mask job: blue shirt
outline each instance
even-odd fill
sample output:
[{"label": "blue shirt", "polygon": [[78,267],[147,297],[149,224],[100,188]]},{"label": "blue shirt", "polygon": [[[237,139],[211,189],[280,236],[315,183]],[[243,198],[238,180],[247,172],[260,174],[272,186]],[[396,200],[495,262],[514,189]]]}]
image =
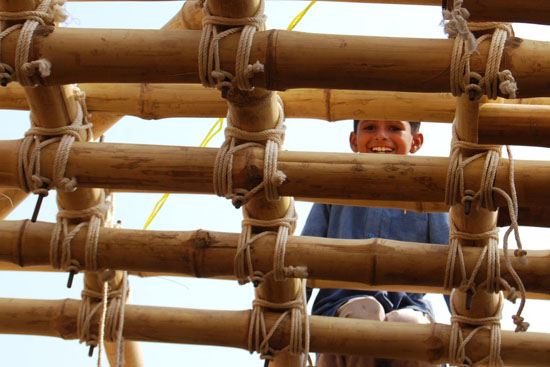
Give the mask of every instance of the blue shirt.
[{"label": "blue shirt", "polygon": [[[332,238],[351,239],[380,238],[403,241],[439,244],[448,244],[449,232],[448,213],[422,213],[397,209],[359,207],[321,204],[314,204],[302,232],[302,236],[312,236]],[[410,308],[434,315],[429,301],[423,299],[424,294],[400,292],[374,291],[334,289],[321,289],[313,305],[313,315],[334,316],[339,308],[350,299],[362,296],[371,296],[377,299],[384,308],[386,313],[403,308]]]}]

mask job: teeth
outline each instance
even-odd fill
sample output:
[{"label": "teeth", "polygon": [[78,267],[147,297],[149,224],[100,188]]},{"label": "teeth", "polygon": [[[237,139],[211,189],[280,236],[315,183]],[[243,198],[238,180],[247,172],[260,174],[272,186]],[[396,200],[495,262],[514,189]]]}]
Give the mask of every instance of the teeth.
[{"label": "teeth", "polygon": [[393,148],[385,147],[374,147],[370,149],[375,152],[392,152],[394,150]]}]

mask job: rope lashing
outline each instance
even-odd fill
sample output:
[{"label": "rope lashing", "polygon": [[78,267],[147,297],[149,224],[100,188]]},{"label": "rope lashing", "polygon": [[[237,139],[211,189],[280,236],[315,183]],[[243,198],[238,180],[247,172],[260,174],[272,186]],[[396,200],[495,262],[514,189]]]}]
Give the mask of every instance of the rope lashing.
[{"label": "rope lashing", "polygon": [[277,227],[274,255],[273,273],[274,279],[280,281],[285,280],[289,277],[304,278],[308,277],[307,268],[300,266],[296,267],[290,266],[286,267],[284,264],[286,249],[286,244],[288,237],[294,230],[297,218],[293,199],[284,217],[282,218],[270,220],[262,220],[250,218],[247,208],[243,206],[243,213],[242,230],[237,248],[237,252],[234,261],[235,274],[239,284],[245,284],[250,281],[256,284],[261,283],[266,275],[259,271],[254,271],[252,262],[251,247],[256,241],[262,237],[275,234],[273,231],[263,231],[257,234],[253,234],[252,227],[272,228]]},{"label": "rope lashing", "polygon": [[[449,348],[449,359],[450,365],[460,367],[471,367],[484,365],[490,367],[503,367],[503,362],[500,356],[501,340],[501,328],[500,323],[503,304],[503,296],[501,291],[499,294],[499,301],[496,312],[493,316],[482,318],[474,318],[458,315],[453,302],[455,295],[455,291],[453,290],[450,303],[452,315],[451,318],[451,336]],[[480,360],[474,361],[466,355],[466,348],[468,344],[480,330],[488,330],[490,334],[490,342],[488,355]],[[472,325],[478,326],[465,337],[462,327]]]},{"label": "rope lashing", "polygon": [[[253,16],[240,18],[231,18],[212,15],[208,5],[208,0],[203,3],[203,28],[199,48],[199,73],[202,84],[206,87],[216,87],[224,93],[235,88],[242,91],[250,91],[254,88],[250,83],[250,79],[257,73],[263,72],[264,68],[262,64],[257,61],[253,64],[249,64],[250,54],[254,33],[265,29],[264,0],[260,0],[259,8]],[[237,32],[241,32],[235,62],[235,75],[221,69],[221,65],[219,53],[219,41],[226,37]],[[228,29],[220,32],[218,26],[231,27]]]},{"label": "rope lashing", "polygon": [[[474,205],[478,208],[482,207],[492,211],[496,210],[493,199],[494,193],[501,195],[507,202],[511,223],[504,236],[503,246],[506,268],[514,280],[521,294],[521,301],[516,314],[513,318],[517,331],[526,331],[529,323],[524,322],[521,313],[524,307],[526,296],[525,288],[519,276],[513,267],[508,255],[508,240],[510,233],[514,231],[518,248],[514,253],[522,263],[527,263],[526,253],[523,249],[519,233],[519,226],[517,221],[518,205],[514,179],[514,169],[513,158],[510,148],[507,146],[510,163],[509,174],[509,184],[511,195],[494,185],[500,157],[500,146],[479,144],[460,140],[453,126],[453,140],[451,146],[451,154],[447,177],[445,203],[450,206],[457,205],[459,198],[465,207]],[[473,282],[483,259],[487,255],[488,275],[485,285],[488,291],[498,291],[501,284],[508,290],[508,299],[514,303],[517,297],[515,288],[510,287],[506,281],[500,277],[499,256],[496,243],[496,234],[492,232],[473,235],[457,231],[455,225],[451,222],[451,241],[444,285],[448,289],[452,288],[454,271],[457,255],[460,261],[462,277],[462,287],[475,292]],[[465,266],[459,239],[467,239],[476,240],[488,238],[488,244],[481,253],[475,270],[467,281]],[[485,155],[485,162],[479,190],[475,192],[464,188],[464,169],[466,165]],[[462,149],[471,149],[480,152],[464,160]]]},{"label": "rope lashing", "polygon": [[[248,202],[255,195],[263,189],[267,200],[279,200],[278,188],[284,181],[286,177],[283,172],[277,169],[277,165],[278,153],[284,140],[284,133],[285,129],[284,122],[284,112],[281,98],[278,96],[279,120],[274,128],[256,132],[251,132],[240,129],[234,126],[232,115],[228,114],[225,132],[226,139],[219,149],[218,154],[215,161],[213,183],[215,192],[218,196],[222,196],[232,200],[233,205],[237,208],[239,208]],[[250,190],[239,188],[233,188],[232,170],[234,154],[241,150],[252,147],[265,147],[260,143],[266,141],[264,159],[264,170],[263,179],[257,186]],[[237,145],[237,140],[243,140],[248,142]]]},{"label": "rope lashing", "polygon": [[[15,30],[21,29],[15,51],[15,67],[13,68],[6,64],[0,64],[0,76],[2,85],[6,84],[15,78],[22,86],[36,86],[40,84],[40,78],[45,78],[50,75],[52,65],[48,60],[44,59],[29,61],[30,48],[36,28],[40,25],[53,25],[57,22],[64,22],[68,16],[62,7],[65,2],[64,0],[43,0],[36,9],[31,11],[11,12],[0,12],[0,21],[8,21],[25,20],[25,24],[19,24],[9,27],[0,34],[0,40]],[[37,70],[40,77],[36,75]],[[15,68],[15,76],[13,72]]]},{"label": "rope lashing", "polygon": [[[24,191],[46,196],[49,189],[55,187],[66,192],[76,191],[77,179],[64,177],[67,163],[72,145],[75,140],[81,141],[82,139],[80,132],[87,131],[88,139],[93,139],[93,134],[91,130],[92,124],[88,122],[87,110],[84,102],[77,94],[77,114],[71,125],[54,128],[47,128],[35,126],[31,116],[31,121],[32,127],[25,133],[25,137],[20,146],[18,161],[18,169],[20,182]],[[47,146],[56,142],[60,142],[57,150],[55,159],[52,179],[42,176],[40,164],[41,158],[41,150]]]},{"label": "rope lashing", "polygon": [[[79,261],[72,258],[71,251],[71,241],[79,232],[83,228],[88,228],[85,245],[85,265],[88,270],[97,270],[97,248],[100,229],[111,206],[110,202],[105,200],[104,191],[98,204],[82,210],[72,210],[60,209],[57,215],[57,221],[52,232],[52,236],[50,242],[50,264],[56,269],[60,269],[77,273],[82,267]],[[70,219],[82,219],[83,221],[70,229]]]},{"label": "rope lashing", "polygon": [[[81,343],[85,342],[89,346],[94,347],[99,346],[99,350],[98,367],[101,367],[102,360],[103,341],[116,342],[116,356],[115,367],[121,367],[124,363],[124,340],[122,335],[124,322],[124,313],[126,300],[129,292],[129,285],[127,272],[123,272],[122,280],[119,283],[114,281],[115,272],[111,270],[106,270],[97,274],[99,283],[103,292],[99,292],[86,288],[82,292],[82,300],[77,319],[77,335]],[[101,316],[97,333],[94,333],[91,327],[92,321],[97,312],[101,312]]]},{"label": "rope lashing", "polygon": [[[295,299],[289,302],[279,303],[269,302],[265,300],[258,298],[258,292],[256,289],[256,298],[253,302],[253,308],[249,324],[248,347],[250,353],[256,351],[261,354],[261,358],[270,360],[279,352],[287,350],[293,355],[305,354],[302,363],[303,367],[307,365],[309,350],[309,320],[307,315],[306,298],[306,282],[302,279],[300,287]],[[279,350],[274,349],[270,344],[270,340],[285,319],[290,316],[290,341],[289,345]],[[277,310],[284,310],[272,327],[268,331],[263,311],[267,308]]]},{"label": "rope lashing", "polygon": [[[507,23],[488,22],[478,23],[468,23],[469,13],[466,8],[462,8],[463,0],[454,0],[453,11],[443,10],[444,29],[448,36],[455,39],[452,53],[450,69],[450,87],[454,96],[459,96],[464,92],[469,93],[472,100],[478,100],[485,94],[492,99],[496,99],[499,92],[511,98],[516,98],[517,85],[510,70],[499,71],[504,48],[507,38],[515,36],[511,24]],[[491,40],[484,76],[470,70],[470,56],[476,52],[479,45],[484,41]],[[494,30],[492,34],[483,34],[477,40],[472,31]]]}]

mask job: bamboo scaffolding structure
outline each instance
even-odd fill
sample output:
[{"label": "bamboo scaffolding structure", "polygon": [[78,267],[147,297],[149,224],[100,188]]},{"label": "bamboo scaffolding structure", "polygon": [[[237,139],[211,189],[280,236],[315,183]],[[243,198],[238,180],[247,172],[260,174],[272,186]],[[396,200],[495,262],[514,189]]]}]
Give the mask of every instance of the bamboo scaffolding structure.
[{"label": "bamboo scaffolding structure", "polygon": [[[441,294],[447,257],[448,246],[412,243],[381,239],[353,240],[330,239],[313,237],[290,236],[287,245],[285,264],[308,267],[309,279],[360,283],[385,289],[392,285],[398,285],[407,290],[410,286],[431,287]],[[206,278],[233,276],[233,262],[238,242],[238,234],[199,230],[183,232],[169,231],[151,231],[101,228],[98,246],[98,267],[103,268],[113,268],[135,272],[161,273]],[[31,223],[27,221],[1,221],[0,226],[0,260],[26,267],[49,265],[49,245],[53,224],[42,222]],[[550,286],[548,265],[549,252],[528,250],[529,265],[521,264],[515,257],[511,257],[514,266],[522,278],[527,289],[533,293],[546,293]],[[255,269],[266,273],[273,268],[274,236],[269,235],[257,240],[253,248],[253,264]],[[81,264],[85,264],[85,233],[81,231],[71,242],[71,253]],[[473,270],[481,249],[466,247],[464,251],[466,266],[469,271]],[[502,273],[505,280],[512,280],[503,265]],[[458,285],[461,279],[457,268],[454,282]],[[485,264],[479,274],[484,274]]]},{"label": "bamboo scaffolding structure", "polygon": [[[455,98],[448,94],[370,91],[297,89],[279,93],[284,103],[286,116],[293,118],[312,118],[334,121],[349,119],[373,119],[442,122],[452,122],[455,111]],[[101,111],[134,116],[146,119],[158,119],[172,117],[217,117],[227,114],[227,106],[218,91],[191,84],[172,85],[168,84],[84,84],[79,87],[86,92],[88,105],[90,111]],[[517,145],[550,146],[550,100],[542,99],[509,100],[506,104],[487,103],[480,105],[478,138],[480,142],[490,144],[495,143]],[[0,89],[0,107],[8,109],[28,109],[22,89],[15,84]],[[532,105],[523,103],[539,102],[547,105]]]},{"label": "bamboo scaffolding structure", "polygon": [[[392,38],[301,33],[292,31],[272,30],[255,33],[250,60],[257,60],[265,65],[265,72],[256,75],[253,80],[254,86],[274,90],[298,88],[359,89],[425,92],[449,92],[449,67],[453,40]],[[43,81],[47,85],[89,82],[104,82],[195,83],[199,82],[197,61],[200,32],[188,30],[169,31],[139,30],[55,29],[37,28],[30,58],[44,57],[53,63],[52,74]],[[550,73],[550,43],[520,39],[505,49],[501,68],[510,69],[521,88],[521,97],[550,96],[550,88],[545,81]],[[220,42],[221,68],[233,73],[238,35],[231,35]],[[19,34],[17,30],[2,40],[2,61],[13,65],[16,40]],[[471,57],[471,71],[483,72],[489,45],[485,42],[478,47],[479,53]]]},{"label": "bamboo scaffolding structure", "polygon": [[[463,5],[470,13],[469,21],[477,22],[484,21],[507,22],[521,22],[526,23],[549,24],[550,20],[550,4],[544,0],[484,0],[481,2],[477,0],[464,0]],[[452,10],[454,5],[453,0],[446,0],[444,3],[447,9]]]},{"label": "bamboo scaffolding structure", "polygon": [[[399,201],[415,201],[443,202],[444,196],[448,158],[442,157],[376,155],[357,155],[350,153],[326,153],[281,151],[278,166],[288,177],[278,190],[282,196],[288,196]],[[196,193],[213,194],[212,175],[217,148],[204,148],[122,144],[74,142],[65,174],[76,177],[81,187],[103,187],[116,190]],[[542,208],[549,205],[550,197],[544,194],[550,185],[549,164],[543,161],[519,161],[515,162],[517,196],[522,206]],[[261,147],[235,153],[233,165],[233,181],[235,187],[251,188],[261,181],[264,155]],[[0,187],[15,188],[20,186],[16,169],[17,151],[20,140],[0,141]],[[474,188],[479,185],[483,162],[477,160],[465,169],[465,184]],[[47,177],[51,176],[57,143],[42,149],[41,158],[42,173]],[[508,192],[508,160],[501,158],[495,184]],[[505,206],[505,200],[496,197],[496,205]],[[408,190],[401,189],[406,184]]]},{"label": "bamboo scaffolding structure", "polygon": [[[279,110],[277,93],[261,88],[256,88],[252,91],[244,92],[235,90],[228,93],[227,98],[228,113],[235,127],[245,131],[256,132],[276,128],[280,115],[285,113]],[[286,303],[295,299],[299,291],[300,283],[298,279],[291,278],[283,281],[276,281],[273,276],[266,276],[263,282],[258,286],[256,296],[261,299],[276,303]],[[257,196],[248,202],[243,209],[247,211],[250,218],[262,220],[272,220],[284,217],[292,204],[292,199],[288,197],[283,197],[279,200],[269,201],[263,196]],[[210,0],[208,4],[212,15],[233,18],[238,18],[254,16],[258,11],[260,4],[259,0],[242,1],[238,0]],[[298,367],[303,365],[302,361],[307,356],[301,355],[292,355],[287,350],[273,355],[273,359],[269,362],[269,366],[276,367]],[[270,228],[256,227],[252,229],[253,233],[266,231]]]},{"label": "bamboo scaffolding structure", "polygon": [[[311,352],[358,354],[387,358],[426,361],[436,364],[447,362],[450,326],[441,324],[384,323],[367,320],[310,316]],[[126,305],[124,337],[129,340],[226,346],[247,349],[248,345],[247,335],[250,311],[218,311],[146,306]],[[76,316],[81,302],[71,299],[52,301],[41,300],[0,299],[0,333],[27,334],[60,337],[67,339],[76,339]],[[547,346],[550,341],[550,335],[541,333],[518,333],[502,331],[501,353],[505,366],[546,366],[550,356]],[[483,331],[474,336],[466,352],[475,359],[481,359],[488,350],[487,334]],[[272,346],[281,348],[289,342],[288,319],[271,340]],[[266,312],[266,326],[271,327],[279,315],[275,313]],[[92,324],[97,325],[97,317]]]}]

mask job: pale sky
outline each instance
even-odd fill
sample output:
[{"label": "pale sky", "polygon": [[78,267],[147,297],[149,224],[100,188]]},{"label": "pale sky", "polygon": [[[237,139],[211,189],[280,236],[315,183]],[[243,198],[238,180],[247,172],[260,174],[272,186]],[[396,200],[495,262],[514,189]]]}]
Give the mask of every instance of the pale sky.
[{"label": "pale sky", "polygon": [[[307,32],[403,37],[442,38],[441,11],[439,7],[317,2],[295,30]],[[130,277],[131,303],[135,304],[208,309],[231,310],[250,309],[254,291],[250,285],[238,286],[236,282],[170,277],[149,278],[145,279]],[[180,1],[142,2],[79,2],[66,5],[70,15],[66,27],[99,28],[161,28],[183,5]],[[228,232],[240,232],[241,212],[224,199],[215,196],[181,195],[173,194],[150,227],[151,230],[171,230],[186,231],[200,229]],[[39,366],[43,367],[96,366],[98,353],[92,358],[87,358],[87,348],[76,341],[65,341],[56,338],[6,335],[0,337],[0,355],[5,366]],[[146,121],[127,116],[105,134],[106,142],[169,145],[198,146],[216,119],[193,119],[175,118],[156,121]],[[141,343],[146,366],[262,366],[263,361],[243,350],[198,346],[152,343]],[[42,299],[80,298],[82,275],[77,275],[72,289],[65,288],[67,274],[12,272],[0,272],[0,297]],[[287,119],[286,150],[299,151],[349,152],[348,135],[351,128],[351,122],[329,123],[317,120]],[[155,204],[162,194],[120,194],[115,197],[115,219],[120,219],[124,228],[141,229]],[[424,123],[422,130],[425,136],[425,145],[417,155],[449,156],[450,124]],[[304,1],[267,1],[268,28],[285,29],[294,16],[309,3]],[[1,111],[3,122],[2,139],[20,139],[29,126],[28,112]],[[544,302],[529,300],[524,315],[532,326],[530,331],[549,331],[550,319],[542,309]],[[541,240],[549,237],[548,229],[534,228],[522,228],[522,236],[526,249],[545,248]],[[516,36],[550,41],[550,33],[548,27],[540,26],[515,25]],[[550,160],[547,148],[514,148],[515,159]],[[40,221],[54,222],[56,213],[55,192],[45,199],[39,217]],[[32,196],[22,204],[9,216],[9,220],[29,219],[36,199]],[[429,295],[436,305],[438,322],[449,323],[448,314],[439,295]],[[301,231],[311,204],[297,203],[299,219],[297,233]],[[506,328],[511,329],[509,317],[516,307],[507,303],[503,323]],[[222,143],[223,135],[219,134],[209,145],[215,148]]]}]

